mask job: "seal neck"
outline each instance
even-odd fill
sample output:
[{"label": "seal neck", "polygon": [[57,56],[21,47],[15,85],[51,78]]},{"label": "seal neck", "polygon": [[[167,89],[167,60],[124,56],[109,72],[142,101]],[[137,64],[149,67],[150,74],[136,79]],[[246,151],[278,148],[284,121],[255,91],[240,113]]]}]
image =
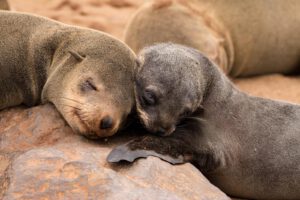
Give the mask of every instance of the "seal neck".
[{"label": "seal neck", "polygon": [[205,78],[206,82],[203,98],[201,105],[202,105],[205,111],[206,109],[208,113],[211,113],[211,109],[212,110],[216,109],[220,104],[221,108],[223,105],[227,104],[228,100],[235,94],[237,89],[235,87],[227,77],[217,66],[212,63],[210,64],[212,65],[206,65],[203,70],[203,74]]}]

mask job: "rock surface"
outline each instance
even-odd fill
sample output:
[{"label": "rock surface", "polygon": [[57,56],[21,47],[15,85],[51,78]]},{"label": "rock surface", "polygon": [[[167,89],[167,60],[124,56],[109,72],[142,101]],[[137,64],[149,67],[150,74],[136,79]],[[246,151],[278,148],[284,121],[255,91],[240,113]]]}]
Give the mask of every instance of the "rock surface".
[{"label": "rock surface", "polygon": [[0,112],[0,199],[8,200],[13,199],[105,199],[113,200],[126,199],[158,200],[163,199],[215,200],[230,199],[217,188],[209,183],[207,179],[194,167],[190,164],[173,166],[157,158],[151,157],[139,160],[132,164],[125,163],[116,165],[112,165],[106,162],[106,157],[114,145],[124,142],[130,138],[130,132],[115,137],[92,141],[75,134],[70,129],[51,105],[45,105],[32,108],[18,108],[8,109]]}]

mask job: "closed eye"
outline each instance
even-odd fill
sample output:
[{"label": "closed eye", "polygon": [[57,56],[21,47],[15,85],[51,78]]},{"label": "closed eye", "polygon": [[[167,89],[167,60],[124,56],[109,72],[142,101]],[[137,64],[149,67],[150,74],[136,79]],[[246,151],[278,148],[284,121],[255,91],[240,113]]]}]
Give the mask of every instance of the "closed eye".
[{"label": "closed eye", "polygon": [[147,106],[152,106],[156,104],[157,102],[157,100],[156,96],[153,92],[149,91],[145,91],[142,97],[142,102]]},{"label": "closed eye", "polygon": [[83,91],[87,91],[91,90],[98,91],[97,88],[91,79],[87,79],[86,81],[81,84],[81,90]]}]

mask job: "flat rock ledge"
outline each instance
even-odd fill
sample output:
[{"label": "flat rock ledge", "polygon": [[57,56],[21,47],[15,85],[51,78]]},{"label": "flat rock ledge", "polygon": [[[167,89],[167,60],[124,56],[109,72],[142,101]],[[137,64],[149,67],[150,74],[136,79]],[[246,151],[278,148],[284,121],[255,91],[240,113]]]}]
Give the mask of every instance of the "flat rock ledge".
[{"label": "flat rock ledge", "polygon": [[131,200],[169,200],[185,199],[190,200],[224,200],[231,199],[213,185],[191,164],[187,164],[174,166],[154,157],[139,160],[132,164],[125,163],[112,165],[106,162],[106,157],[114,146],[126,141],[132,137],[130,133],[95,141],[89,140],[81,136],[74,134],[52,105],[45,105],[32,108],[19,108],[7,109],[0,112],[0,199],[8,200],[17,199],[27,200],[36,199],[97,199],[118,200],[122,199]]}]

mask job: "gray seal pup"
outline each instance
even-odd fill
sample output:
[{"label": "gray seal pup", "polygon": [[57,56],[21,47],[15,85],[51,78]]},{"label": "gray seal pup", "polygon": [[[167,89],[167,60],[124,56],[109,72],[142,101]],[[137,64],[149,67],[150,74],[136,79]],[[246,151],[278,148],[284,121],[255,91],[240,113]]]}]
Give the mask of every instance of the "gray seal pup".
[{"label": "gray seal pup", "polygon": [[136,63],[136,57],[132,50],[122,42],[105,33],[90,29],[67,25],[46,18],[24,13],[5,11],[0,11],[0,110],[6,108],[22,104],[32,106],[42,103],[52,102],[74,131],[89,137],[104,137],[113,135],[122,125],[135,104],[134,95],[133,74]]},{"label": "gray seal pup", "polygon": [[162,137],[148,135],[116,148],[108,157],[108,162],[117,162],[121,160],[132,161],[137,158],[151,155],[159,157],[173,164],[187,162],[193,162],[207,178],[227,194],[236,197],[250,199],[300,199],[300,105],[260,98],[251,96],[238,90],[218,67],[206,57],[195,49],[173,44],[159,44],[142,50],[138,57],[140,66],[136,75],[136,89],[137,109],[142,121],[148,130],[154,132],[159,131],[169,137]]},{"label": "gray seal pup", "polygon": [[144,47],[157,43],[166,42],[177,43],[197,49],[205,54],[209,59],[213,61],[228,75],[232,77],[237,77],[266,74],[269,73],[283,73],[287,74],[299,71],[300,65],[300,1],[296,0],[253,0],[249,1],[223,0],[191,0],[187,1],[183,0],[156,0],[145,3],[134,15],[128,24],[125,33],[125,42],[137,53]]}]

